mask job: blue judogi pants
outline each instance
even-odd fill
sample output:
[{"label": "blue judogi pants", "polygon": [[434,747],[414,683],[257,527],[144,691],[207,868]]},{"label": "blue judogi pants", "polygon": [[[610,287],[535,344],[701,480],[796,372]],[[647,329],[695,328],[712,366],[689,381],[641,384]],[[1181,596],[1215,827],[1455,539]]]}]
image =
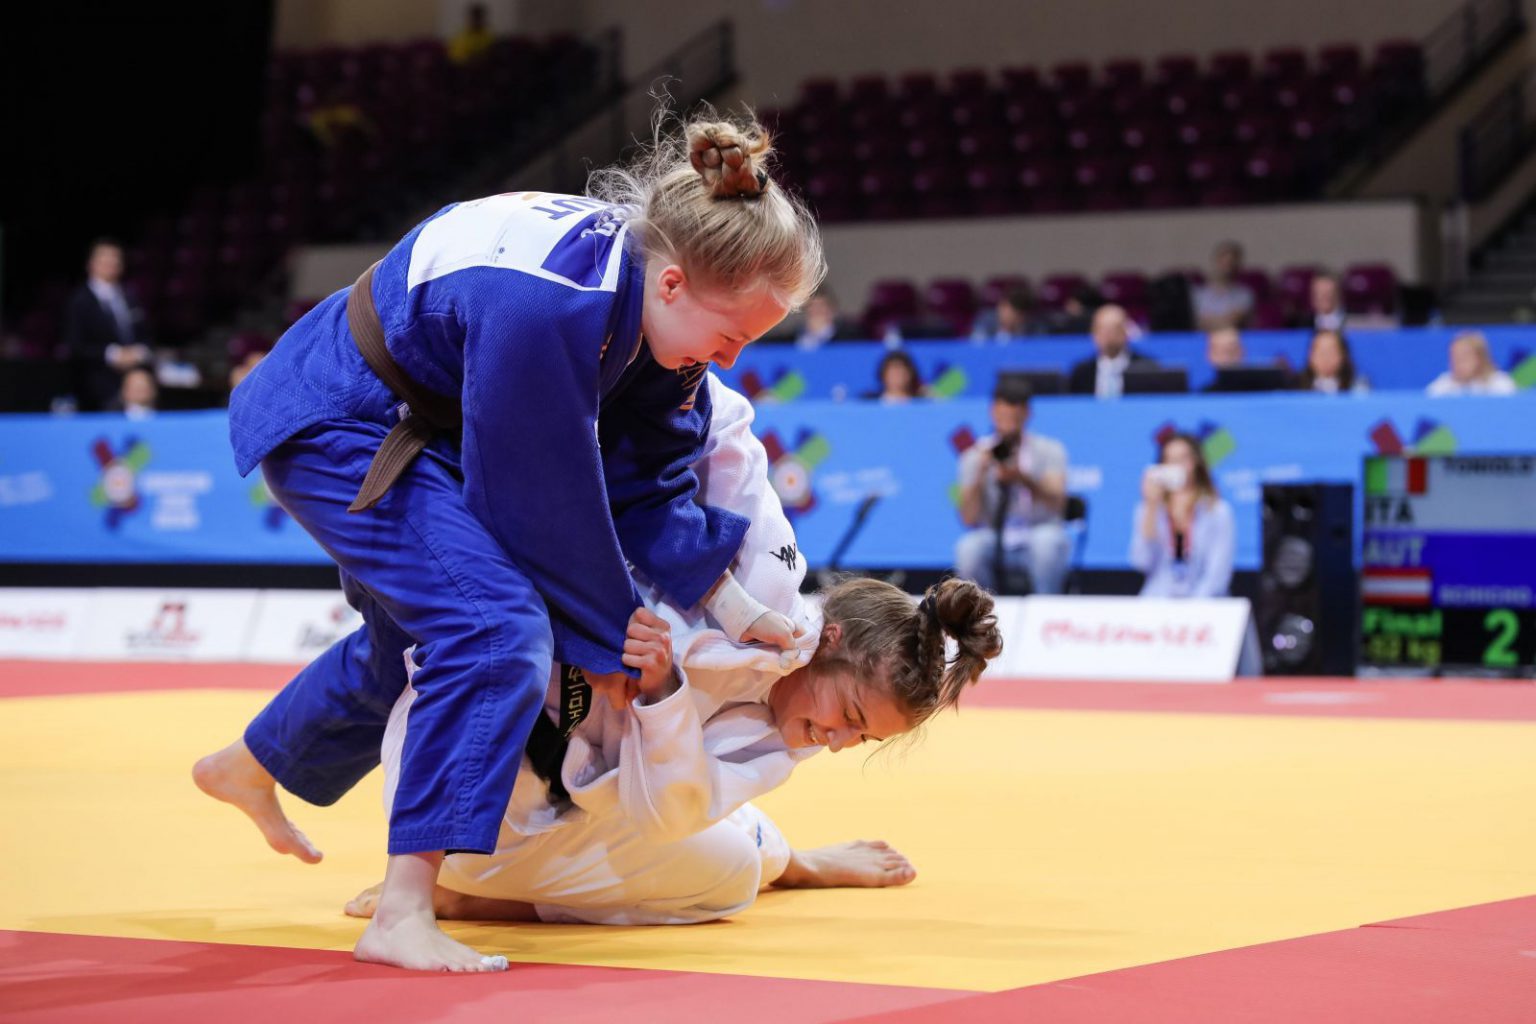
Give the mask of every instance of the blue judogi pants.
[{"label": "blue judogi pants", "polygon": [[342,419],[324,422],[288,438],[260,463],[272,496],[315,538],[341,569],[344,591],[366,620],[297,675],[249,725],[244,739],[259,762],[291,793],[316,804],[332,804],[377,764],[387,719],[406,682],[402,651],[414,642],[416,666],[398,789],[390,812],[389,853],[493,851],[532,723],[541,709],[552,667],[553,645],[548,610],[527,577],[466,507],[452,461],[429,447],[374,507],[356,514],[346,512],[387,429],[379,424]]}]

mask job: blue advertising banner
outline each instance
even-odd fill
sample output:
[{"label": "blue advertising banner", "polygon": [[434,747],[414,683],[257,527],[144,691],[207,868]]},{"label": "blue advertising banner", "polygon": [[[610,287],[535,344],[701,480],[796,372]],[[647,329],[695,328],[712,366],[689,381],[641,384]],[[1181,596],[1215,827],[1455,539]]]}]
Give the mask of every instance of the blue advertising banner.
[{"label": "blue advertising banner", "polygon": [[[1265,482],[1326,481],[1360,483],[1363,456],[1380,453],[1536,453],[1536,391],[1507,398],[1430,399],[1405,394],[1331,397],[1306,395],[1146,396],[1105,403],[1086,398],[1037,398],[1031,429],[1063,441],[1070,459],[1069,485],[1090,507],[1079,563],[1089,568],[1124,568],[1141,473],[1155,455],[1157,437],[1172,429],[1199,436],[1219,487],[1234,507],[1238,524],[1237,566],[1254,569],[1259,563],[1258,502]],[[224,412],[170,413],[135,422],[116,415],[0,416],[0,562],[325,562],[324,554],[269,497],[257,474],[242,480],[233,470]],[[774,459],[774,476],[810,564],[823,565],[867,497],[879,498],[844,560],[846,566],[948,567],[961,529],[955,510],[955,472],[958,453],[990,429],[986,400],[971,398],[896,406],[804,400],[759,407],[756,429]]]},{"label": "blue advertising banner", "polygon": [[[1237,524],[1236,567],[1251,570],[1260,564],[1259,504],[1264,483],[1318,481],[1360,484],[1364,455],[1418,453],[1536,452],[1536,392],[1510,397],[1435,399],[1400,394],[1361,396],[1265,395],[1128,397],[1111,403],[1076,397],[1036,399],[1030,429],[1063,441],[1069,456],[1069,490],[1084,497],[1089,509],[1079,564],[1089,568],[1125,568],[1142,471],[1156,457],[1158,437],[1171,430],[1198,436],[1219,489],[1233,506]],[[990,429],[987,401],[975,399],[895,405],[810,401],[765,405],[758,410],[757,433],[777,458],[775,472],[781,495],[795,520],[801,549],[812,564],[823,564],[867,497],[879,498],[843,563],[848,567],[948,567],[962,528],[956,513],[956,467],[959,452]]]},{"label": "blue advertising banner", "polygon": [[[876,341],[832,344],[814,352],[802,352],[786,345],[757,344],[745,350],[732,370],[720,372],[721,378],[756,401],[851,400],[877,390],[877,366],[887,350]],[[1066,370],[1094,352],[1087,337],[1043,337],[982,346],[965,340],[912,342],[905,345],[934,395],[946,398],[988,396],[999,370]],[[1348,332],[1356,365],[1375,391],[1421,391],[1448,367],[1448,344],[1459,330],[1445,327]],[[1213,382],[1214,372],[1205,360],[1205,336],[1198,334],[1158,334],[1134,343],[1137,349],[1164,364],[1186,368],[1192,391],[1200,391]],[[1483,328],[1495,364],[1513,374],[1524,389],[1536,386],[1536,326]],[[1244,331],[1243,340],[1249,363],[1269,364],[1280,358],[1297,370],[1304,366],[1310,333],[1295,331]]]},{"label": "blue advertising banner", "polygon": [[258,472],[243,480],[235,471],[224,411],[165,413],[134,421],[117,414],[82,415],[64,418],[41,415],[0,416],[0,560],[16,562],[102,562],[325,563],[329,558],[269,496]]}]

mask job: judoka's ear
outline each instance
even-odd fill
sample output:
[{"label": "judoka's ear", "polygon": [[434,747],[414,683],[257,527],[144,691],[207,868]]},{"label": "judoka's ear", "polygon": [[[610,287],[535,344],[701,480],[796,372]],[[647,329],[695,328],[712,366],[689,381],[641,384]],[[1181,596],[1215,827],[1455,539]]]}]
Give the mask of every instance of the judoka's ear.
[{"label": "judoka's ear", "polygon": [[828,651],[837,649],[843,637],[843,631],[840,623],[829,623],[823,626],[819,647]]},{"label": "judoka's ear", "polygon": [[672,263],[660,269],[657,279],[658,296],[663,302],[670,303],[681,296],[687,285],[686,275],[680,266]]}]

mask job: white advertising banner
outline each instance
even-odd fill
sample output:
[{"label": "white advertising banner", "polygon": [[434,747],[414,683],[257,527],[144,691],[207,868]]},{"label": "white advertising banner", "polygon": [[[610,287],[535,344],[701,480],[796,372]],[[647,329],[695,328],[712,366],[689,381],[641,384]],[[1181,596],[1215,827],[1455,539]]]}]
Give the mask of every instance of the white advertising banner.
[{"label": "white advertising banner", "polygon": [[261,592],[245,654],[245,661],[296,664],[307,663],[342,637],[356,629],[362,622],[361,616],[349,606],[340,591],[267,590]]},{"label": "white advertising banner", "polygon": [[0,588],[0,658],[43,659],[67,659],[76,657],[95,591],[76,589]]},{"label": "white advertising banner", "polygon": [[100,660],[215,661],[242,661],[257,599],[256,590],[211,590],[101,589],[94,592],[90,622],[78,652],[81,657]]},{"label": "white advertising banner", "polygon": [[1004,662],[992,671],[1011,678],[1110,680],[1207,683],[1229,682],[1234,678],[1251,610],[1246,598],[1186,599],[1181,600],[1133,597],[1036,596],[1000,601],[999,616],[1005,636]]}]

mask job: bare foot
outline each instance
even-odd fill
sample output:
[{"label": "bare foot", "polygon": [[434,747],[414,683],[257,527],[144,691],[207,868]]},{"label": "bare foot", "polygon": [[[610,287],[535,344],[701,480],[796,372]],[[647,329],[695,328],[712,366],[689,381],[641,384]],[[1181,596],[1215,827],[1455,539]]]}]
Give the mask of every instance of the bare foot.
[{"label": "bare foot", "polygon": [[234,743],[197,761],[192,772],[194,782],[205,794],[234,806],[245,813],[256,825],[272,848],[279,853],[290,854],[307,863],[313,864],[321,861],[323,854],[286,818],[277,799],[275,780],[254,757],[241,738]]},{"label": "bare foot", "polygon": [[779,887],[796,888],[860,887],[887,887],[907,884],[915,878],[915,870],[906,858],[883,841],[858,840],[807,851],[793,850],[788,868],[772,884]]},{"label": "bare foot", "polygon": [[344,913],[348,916],[367,919],[372,918],[376,909],[383,886],[382,881],[364,890],[347,902],[344,907]]},{"label": "bare foot", "polygon": [[354,954],[356,960],[413,970],[470,973],[504,971],[508,969],[508,962],[505,956],[484,956],[443,933],[430,912],[387,917],[376,911],[355,947]]},{"label": "bare foot", "polygon": [[[512,921],[535,922],[540,920],[532,904],[519,901],[503,900],[465,895],[437,885],[433,894],[433,909],[437,920],[492,921]],[[376,911],[384,884],[380,883],[361,892],[345,905],[344,912],[350,917],[371,918]]]}]

